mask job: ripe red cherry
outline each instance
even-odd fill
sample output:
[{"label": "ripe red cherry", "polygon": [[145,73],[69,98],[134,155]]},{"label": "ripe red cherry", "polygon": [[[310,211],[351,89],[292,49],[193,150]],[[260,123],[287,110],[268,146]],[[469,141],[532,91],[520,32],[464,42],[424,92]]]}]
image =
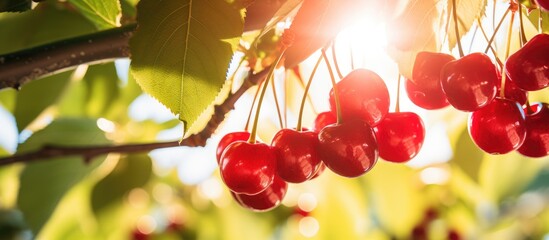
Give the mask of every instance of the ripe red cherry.
[{"label": "ripe red cherry", "polygon": [[526,135],[525,120],[525,115],[523,110],[517,102],[506,99],[503,99],[498,97],[487,106],[472,113],[469,118],[468,127],[471,138],[479,148],[490,154],[504,154],[517,149],[523,144]]},{"label": "ripe red cherry", "polygon": [[419,116],[412,112],[396,112],[394,113],[389,113],[374,129],[379,151],[379,157],[388,161],[400,163],[405,162],[415,157],[421,148],[424,141],[425,131],[423,122]]},{"label": "ripe red cherry", "polygon": [[230,144],[236,141],[247,141],[249,138],[250,134],[251,133],[243,131],[245,132],[233,132],[229,133],[222,137],[222,138],[219,142],[216,151],[216,158],[219,165],[221,157],[221,156],[226,147]]},{"label": "ripe red cherry", "polygon": [[441,82],[442,88],[447,97],[449,103],[455,108],[462,111],[474,111],[488,105],[494,98],[496,94],[497,76],[496,66],[491,61],[487,55],[482,53],[472,53],[460,59],[447,63],[443,68],[441,74]]},{"label": "ripe red cherry", "polygon": [[326,167],[326,166],[322,161],[319,165],[319,166],[316,172],[315,173],[309,180],[312,180],[320,176],[325,171]]},{"label": "ripe red cherry", "polygon": [[511,80],[520,88],[529,91],[534,91],[542,89],[549,86],[549,34],[538,34],[529,41],[520,49],[509,57],[506,62],[505,68]]},{"label": "ripe red cherry", "polygon": [[319,113],[315,119],[313,127],[313,131],[318,133],[319,132],[326,126],[337,122],[337,118],[335,114],[330,111],[325,111],[327,112],[323,112]]},{"label": "ripe red cherry", "polygon": [[535,103],[531,105],[533,113],[527,113],[525,122],[526,132],[526,138],[523,144],[517,151],[523,155],[530,157],[543,157],[549,155],[549,105],[546,103]]},{"label": "ripe red cherry", "polygon": [[232,197],[243,207],[256,211],[267,211],[272,209],[276,207],[280,204],[284,197],[287,191],[288,184],[280,178],[275,176],[272,184],[263,191],[257,194],[253,195],[240,194],[231,192]]},{"label": "ripe red cherry", "polygon": [[277,173],[280,178],[287,182],[294,183],[301,183],[311,178],[315,174],[319,167],[321,161],[318,155],[318,147],[319,143],[318,138],[318,134],[314,132],[305,130],[300,132],[292,129],[283,129],[276,133],[272,140],[271,145],[276,154],[277,160]]},{"label": "ripe red cherry", "polygon": [[[528,92],[521,89],[516,86],[516,84],[507,77],[505,81],[505,87],[504,92],[505,98],[518,102],[521,106],[525,104],[526,104],[528,97]],[[501,75],[499,72],[498,75],[497,91],[499,94],[501,87]]]},{"label": "ripe red cherry", "polygon": [[333,124],[325,127],[319,134],[320,147],[319,148],[319,153],[322,160],[327,167],[337,174],[347,177],[357,177],[369,171],[376,163],[378,156],[378,149],[374,133],[367,123],[357,119],[352,119],[340,124]]},{"label": "ripe red cherry", "polygon": [[230,144],[225,150],[222,155],[220,163],[220,169],[222,180],[232,192],[253,195],[259,193],[266,189],[272,183],[276,170],[276,157],[273,150],[268,145],[261,143],[250,143],[243,141],[238,141]]},{"label": "ripe red cherry", "polygon": [[[339,94],[342,116],[345,121],[353,118],[357,118],[367,122],[370,126],[374,126],[378,124],[388,112],[389,108],[389,93],[385,83],[382,78],[372,71],[364,69],[355,69],[336,84]],[[330,92],[329,102],[332,112],[336,113],[336,108],[333,89]]]},{"label": "ripe red cherry", "polygon": [[549,1],[547,0],[536,0],[538,6],[542,9],[546,11],[549,11]]},{"label": "ripe red cherry", "polygon": [[412,79],[406,79],[405,84],[405,89],[410,100],[416,105],[422,108],[431,110],[444,108],[449,105],[447,98],[442,89],[440,81],[441,71],[444,65],[449,62],[455,60],[453,56],[443,53],[421,52],[417,54],[414,65],[412,75]]}]

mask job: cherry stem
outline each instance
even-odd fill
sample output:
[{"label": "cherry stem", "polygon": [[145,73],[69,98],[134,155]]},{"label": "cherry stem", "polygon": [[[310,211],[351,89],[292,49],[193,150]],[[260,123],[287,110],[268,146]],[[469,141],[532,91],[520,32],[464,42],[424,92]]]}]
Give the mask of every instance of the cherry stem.
[{"label": "cherry stem", "polygon": [[486,54],[491,46],[493,41],[503,22],[507,15],[510,11],[511,8],[509,7],[504,14],[500,20],[494,31],[494,32],[491,37],[489,41],[488,40],[488,45],[485,50],[484,53]]},{"label": "cherry stem", "polygon": [[402,77],[401,74],[398,74],[397,85],[397,96],[396,101],[395,112],[398,113],[400,112],[400,93],[401,77]]},{"label": "cherry stem", "polygon": [[520,31],[521,47],[527,42],[527,38],[526,38],[524,26],[523,21],[523,19],[522,4],[518,4],[519,18],[520,27]]},{"label": "cherry stem", "polygon": [[458,19],[456,5],[456,0],[452,0],[452,10],[453,14],[454,28],[456,36],[457,43],[460,57],[463,57],[464,55],[463,49],[461,43],[458,24]]},{"label": "cherry stem", "polygon": [[[313,113],[316,115],[318,112],[315,108],[313,101],[310,95],[307,95],[307,100],[311,106]],[[300,77],[299,76],[298,81],[299,83],[302,88],[305,89],[306,87],[306,86],[302,78]]]},{"label": "cherry stem", "polygon": [[249,125],[251,118],[251,117],[256,101],[257,98],[261,89],[263,82],[260,82],[256,91],[254,95],[254,97],[252,103],[247,119],[246,123],[245,128],[244,128],[247,133]]},{"label": "cherry stem", "polygon": [[308,94],[313,78],[314,77],[319,66],[323,58],[324,57],[320,56],[317,61],[314,67],[308,80],[307,84],[305,88],[303,97],[301,103],[298,119],[296,130],[298,131],[302,131],[302,118],[304,110],[304,108],[306,100],[307,99],[309,94]]},{"label": "cherry stem", "polygon": [[352,46],[352,43],[350,43],[349,46],[350,57],[350,61],[351,69],[354,70],[355,68],[354,54]]},{"label": "cherry stem", "polygon": [[332,56],[334,62],[334,66],[338,75],[338,76],[341,80],[343,77],[343,76],[340,70],[337,59],[335,45],[336,47],[335,39],[331,44]]},{"label": "cherry stem", "polygon": [[253,125],[248,142],[254,145],[256,141],[257,127],[258,122],[261,108],[264,96],[270,80],[273,76],[276,68],[279,63],[284,55],[285,52],[288,46],[284,45],[278,57],[273,64],[270,69],[265,80],[265,82],[261,91],[259,98]]},{"label": "cherry stem", "polygon": [[[511,14],[511,17],[508,29],[507,42],[506,44],[505,59],[507,59],[509,55],[511,42],[512,38],[512,34],[514,18],[515,13],[514,10]],[[500,92],[500,97],[503,98],[505,97],[505,83],[506,77],[505,68],[504,66],[501,70],[502,76]]]},{"label": "cherry stem", "polygon": [[337,124],[341,124],[342,122],[342,117],[339,93],[337,89],[337,85],[335,79],[335,77],[330,64],[324,48],[321,49],[321,50],[323,58],[324,58],[330,77],[334,94],[334,96],[336,107],[337,120]]},{"label": "cherry stem", "polygon": [[[491,44],[488,46],[495,58],[495,59],[501,69],[503,67],[503,63],[502,62],[499,58],[495,50],[492,46]],[[483,27],[480,19],[478,17],[477,19],[478,27],[479,27],[486,41],[489,42],[489,40],[485,31]]]},{"label": "cherry stem", "polygon": [[271,84],[273,96],[277,112],[280,128],[284,128],[284,126],[282,116],[278,99],[275,83],[274,78],[273,81],[270,82]]}]

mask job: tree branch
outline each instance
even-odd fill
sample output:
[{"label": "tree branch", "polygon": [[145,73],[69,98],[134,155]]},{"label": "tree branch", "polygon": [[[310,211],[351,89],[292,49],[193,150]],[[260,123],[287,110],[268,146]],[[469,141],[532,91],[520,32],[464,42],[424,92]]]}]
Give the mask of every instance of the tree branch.
[{"label": "tree branch", "polygon": [[[23,85],[31,81],[50,75],[73,68],[81,64],[91,64],[106,61],[111,61],[118,58],[130,57],[129,40],[136,28],[136,24],[130,24],[126,26],[112,29],[74,38],[50,43],[11,53],[0,55],[0,89],[7,88],[13,88],[18,89]],[[261,0],[257,0],[247,8],[247,15],[244,27],[244,31],[249,31],[262,28],[271,18],[285,1]]]},{"label": "tree branch", "polygon": [[0,166],[23,162],[31,162],[48,159],[56,157],[77,156],[82,156],[87,163],[97,156],[110,153],[133,153],[150,151],[155,149],[182,146],[188,146],[192,147],[199,146],[205,146],[206,142],[216,130],[221,122],[225,119],[225,115],[234,108],[236,102],[249,88],[260,83],[265,78],[269,68],[266,68],[265,70],[249,76],[236,92],[230,94],[222,104],[215,106],[213,115],[205,128],[201,132],[192,135],[184,139],[180,142],[176,141],[148,143],[142,144],[105,145],[78,147],[70,146],[59,146],[47,145],[36,151],[0,158]]}]

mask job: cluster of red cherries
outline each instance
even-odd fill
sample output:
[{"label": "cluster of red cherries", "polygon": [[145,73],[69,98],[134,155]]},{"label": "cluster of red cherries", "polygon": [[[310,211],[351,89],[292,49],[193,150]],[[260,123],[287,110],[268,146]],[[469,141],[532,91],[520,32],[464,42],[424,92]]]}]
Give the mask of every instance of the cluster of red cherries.
[{"label": "cluster of red cherries", "polygon": [[222,179],[231,192],[233,197],[241,206],[258,211],[267,211],[279,205],[285,194],[289,183],[301,183],[318,177],[327,167],[335,173],[345,177],[358,177],[372,169],[379,157],[391,162],[406,162],[418,153],[423,143],[425,132],[423,122],[417,114],[410,112],[389,112],[389,92],[383,79],[373,72],[365,69],[355,69],[336,84],[341,114],[339,121],[337,117],[336,96],[332,88],[329,98],[331,110],[319,114],[316,118],[312,130],[302,129],[283,129],[276,133],[270,145],[253,141],[247,131],[226,134],[220,141],[217,150],[217,158]]},{"label": "cluster of red cherries", "polygon": [[549,34],[538,34],[505,61],[504,70],[507,78],[502,82],[502,75],[487,55],[480,53],[473,53],[456,60],[453,56],[441,53],[422,52],[417,55],[412,79],[406,79],[406,90],[412,102],[425,109],[439,109],[451,105],[455,108],[462,111],[471,112],[468,123],[468,128],[471,138],[480,149],[491,154],[505,154],[515,150],[524,156],[533,157],[543,157],[549,155],[549,104],[538,102],[530,104],[528,100],[528,91],[535,91],[543,89],[549,86]]},{"label": "cluster of red cherries", "polygon": [[[383,79],[374,72],[366,69],[355,69],[337,83],[329,93],[330,111],[320,113],[316,118],[312,129],[283,129],[276,133],[269,145],[256,141],[254,135],[246,131],[229,133],[220,140],[216,153],[222,179],[234,198],[241,206],[257,211],[267,211],[279,205],[286,194],[288,183],[300,183],[316,178],[327,168],[339,175],[352,178],[360,176],[372,169],[379,157],[389,162],[404,163],[415,157],[423,145],[425,133],[423,121],[414,112],[389,112],[389,92]],[[540,33],[507,59],[504,70],[506,79],[502,82],[502,76],[497,67],[485,53],[473,53],[456,60],[453,56],[442,53],[422,52],[417,55],[411,79],[406,79],[405,88],[410,100],[419,107],[430,110],[443,108],[450,105],[459,110],[471,113],[468,125],[470,136],[479,148],[490,154],[504,154],[516,150],[527,157],[541,157],[549,155],[549,105],[545,103],[528,103],[528,91],[540,90],[549,86],[549,35]]]}]

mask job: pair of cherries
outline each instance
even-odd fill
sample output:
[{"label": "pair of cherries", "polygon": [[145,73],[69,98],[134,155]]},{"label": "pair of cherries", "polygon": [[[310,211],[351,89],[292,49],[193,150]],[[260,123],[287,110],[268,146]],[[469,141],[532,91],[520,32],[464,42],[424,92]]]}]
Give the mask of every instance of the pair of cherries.
[{"label": "pair of cherries", "polygon": [[[458,110],[472,112],[468,125],[469,132],[474,142],[483,150],[491,154],[503,154],[516,150],[525,156],[534,157],[540,157],[549,155],[549,109],[546,103],[536,103],[522,107],[527,103],[528,91],[540,90],[549,86],[549,39],[549,34],[539,34],[533,38],[519,50],[508,58],[505,64],[506,77],[505,86],[501,86],[501,74],[488,56],[482,53],[473,53],[456,60],[453,56],[441,53],[422,52],[417,55],[412,74],[412,79],[406,79],[406,90],[411,101],[418,106],[427,109],[439,109],[451,105]],[[502,87],[504,87],[504,97],[495,97]]]},{"label": "pair of cherries", "polygon": [[312,131],[306,130],[281,129],[274,137],[270,145],[251,141],[249,132],[235,132],[224,135],[217,148],[217,157],[223,181],[231,191],[233,197],[241,206],[258,211],[266,211],[278,206],[284,197],[289,183],[300,183],[316,178],[327,167],[337,174],[347,177],[358,177],[372,169],[380,155],[385,160],[396,162],[405,162],[414,157],[422,146],[424,135],[423,121],[414,113],[408,112],[389,113],[389,93],[383,80],[374,72],[363,69],[353,71],[336,84],[341,104],[342,121],[337,124],[334,91],[330,92],[330,104],[333,111],[323,112],[317,116]]}]

